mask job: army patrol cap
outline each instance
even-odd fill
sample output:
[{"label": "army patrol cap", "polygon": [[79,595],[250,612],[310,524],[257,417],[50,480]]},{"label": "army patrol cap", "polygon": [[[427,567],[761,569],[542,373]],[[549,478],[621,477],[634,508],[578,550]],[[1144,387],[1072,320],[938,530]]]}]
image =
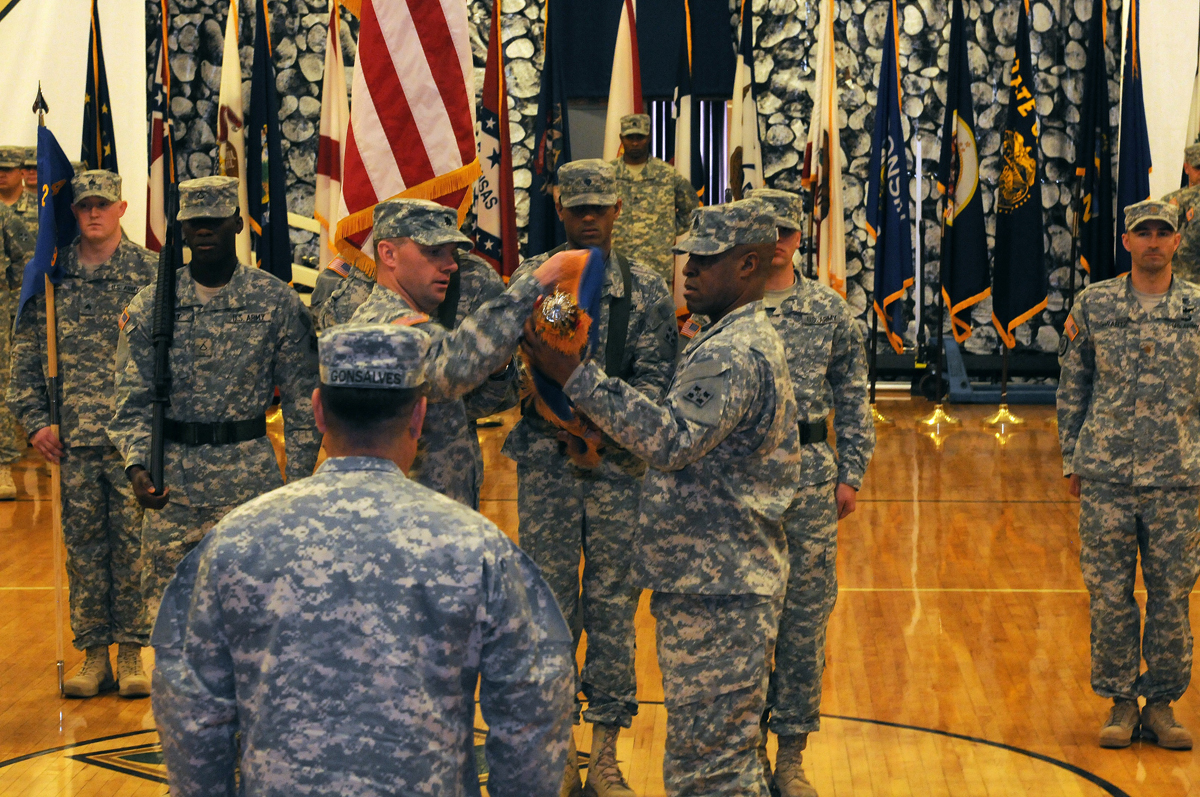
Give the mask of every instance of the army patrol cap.
[{"label": "army patrol cap", "polygon": [[429,336],[415,327],[395,324],[348,324],[335,326],[321,334],[318,341],[319,374],[321,384],[336,387],[390,390],[414,388],[426,383],[423,362],[429,347]]},{"label": "army patrol cap", "polygon": [[100,197],[110,202],[116,203],[121,201],[121,177],[113,172],[105,170],[89,170],[76,175],[71,182],[73,193],[73,202],[77,204],[84,199],[93,196]]},{"label": "army patrol cap", "polygon": [[760,200],[746,199],[730,203],[698,208],[693,211],[688,236],[672,249],[677,254],[694,254],[704,256],[721,254],[739,245],[753,245],[772,244],[777,241],[777,218],[774,212]]},{"label": "army patrol cap", "polygon": [[37,152],[36,147],[26,147],[24,158],[22,162],[22,168],[29,169],[37,168]]},{"label": "army patrol cap", "polygon": [[373,214],[373,237],[376,241],[393,238],[410,238],[422,246],[437,246],[448,243],[454,243],[461,249],[470,249],[473,245],[472,240],[458,229],[458,216],[455,210],[428,200],[402,199],[387,200],[376,205]]},{"label": "army patrol cap", "polygon": [[25,155],[25,148],[16,146],[0,146],[0,169],[10,169],[21,168]]},{"label": "army patrol cap", "polygon": [[559,198],[562,206],[567,208],[583,206],[614,206],[619,198],[617,191],[615,171],[609,162],[599,159],[582,159],[565,164],[558,171]]},{"label": "army patrol cap", "polygon": [[182,221],[199,218],[223,219],[234,215],[239,211],[238,190],[238,179],[230,176],[212,176],[179,182],[179,203],[178,220]]},{"label": "army patrol cap", "polygon": [[791,192],[774,189],[762,188],[749,190],[745,194],[746,199],[756,200],[768,205],[776,217],[776,226],[791,230],[801,230],[802,205],[801,199],[798,195]]},{"label": "army patrol cap", "polygon": [[1125,206],[1125,230],[1131,231],[1141,224],[1148,221],[1157,220],[1165,222],[1174,230],[1178,231],[1178,207],[1172,203],[1155,200],[1146,200]]},{"label": "army patrol cap", "polygon": [[630,114],[621,118],[620,123],[620,136],[635,135],[649,136],[651,131],[651,120],[649,115],[645,114]]},{"label": "army patrol cap", "polygon": [[1200,143],[1194,143],[1185,147],[1184,159],[1186,164],[1195,168],[1200,168]]}]

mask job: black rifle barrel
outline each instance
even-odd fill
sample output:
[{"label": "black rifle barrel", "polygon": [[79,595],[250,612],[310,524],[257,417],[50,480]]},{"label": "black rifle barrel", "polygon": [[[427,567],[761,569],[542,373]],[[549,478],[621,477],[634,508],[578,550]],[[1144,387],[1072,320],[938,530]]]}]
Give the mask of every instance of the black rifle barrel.
[{"label": "black rifle barrel", "polygon": [[174,331],[176,292],[176,220],[178,209],[178,189],[173,185],[168,189],[166,230],[159,255],[158,270],[154,301],[152,327],[152,342],[155,352],[155,363],[152,402],[151,450],[150,475],[155,488],[160,494],[164,490],[165,430],[166,409],[170,402],[171,375],[169,357]]}]

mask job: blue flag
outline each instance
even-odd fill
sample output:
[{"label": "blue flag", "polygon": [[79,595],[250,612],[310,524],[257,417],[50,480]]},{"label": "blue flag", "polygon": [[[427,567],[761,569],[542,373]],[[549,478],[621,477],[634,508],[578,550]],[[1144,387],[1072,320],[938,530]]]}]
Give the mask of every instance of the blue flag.
[{"label": "blue flag", "polygon": [[76,219],[71,209],[73,202],[73,190],[71,185],[74,169],[53,135],[47,127],[41,125],[38,129],[37,158],[38,235],[34,255],[25,266],[17,312],[17,322],[27,302],[35,296],[45,291],[45,277],[49,276],[52,283],[58,285],[64,276],[58,255],[60,249],[71,245],[78,234]]},{"label": "blue flag", "polygon": [[1131,271],[1131,256],[1120,241],[1125,231],[1124,210],[1126,206],[1150,198],[1149,174],[1152,166],[1144,104],[1140,60],[1139,33],[1139,10],[1137,0],[1131,0],[1129,23],[1126,33],[1124,69],[1121,94],[1116,216],[1116,243],[1115,270],[1113,275],[1092,273],[1092,281],[1125,273]]},{"label": "blue flag", "polygon": [[1105,60],[1105,33],[1107,10],[1105,0],[1094,0],[1086,50],[1087,61],[1084,73],[1083,103],[1080,109],[1080,143],[1077,149],[1076,173],[1082,182],[1080,193],[1082,197],[1078,227],[1080,262],[1093,281],[1114,277],[1113,202],[1114,194],[1111,170],[1112,152],[1109,97]]},{"label": "blue flag", "polygon": [[567,36],[566,1],[548,0],[546,10],[544,61],[537,117],[534,122],[534,151],[532,155],[532,182],[529,191],[530,200],[527,255],[532,256],[546,252],[566,241],[565,230],[554,206],[553,188],[557,183],[557,168],[571,160],[569,136],[566,86],[564,67],[567,54],[564,50]]},{"label": "blue flag", "polygon": [[292,275],[292,255],[287,214],[286,178],[283,161],[276,79],[268,30],[267,0],[259,0],[256,19],[249,116],[246,128],[246,147],[248,207],[256,259],[260,268],[290,283]]},{"label": "blue flag", "polygon": [[92,0],[91,11],[91,33],[89,44],[81,152],[81,161],[85,163],[88,169],[104,169],[117,173],[118,169],[112,111],[102,47],[100,23],[96,0]]},{"label": "blue flag", "polygon": [[907,168],[900,102],[901,95],[895,0],[893,0],[885,31],[870,163],[866,215],[868,231],[874,240],[875,256],[874,311],[883,324],[888,339],[896,353],[902,353],[904,323],[902,298],[906,289],[912,285],[914,276],[912,234]]}]

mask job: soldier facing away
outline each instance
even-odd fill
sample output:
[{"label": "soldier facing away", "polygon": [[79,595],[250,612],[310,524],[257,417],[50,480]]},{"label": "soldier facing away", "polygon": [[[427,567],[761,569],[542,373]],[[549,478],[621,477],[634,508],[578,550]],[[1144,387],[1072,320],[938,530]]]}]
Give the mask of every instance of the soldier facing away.
[{"label": "soldier facing away", "polygon": [[17,496],[11,468],[23,455],[27,446],[25,433],[3,397],[6,392],[10,374],[13,328],[25,265],[34,252],[35,240],[24,224],[7,205],[0,202],[0,500],[12,500]]},{"label": "soldier facing away", "polygon": [[154,618],[161,595],[181,558],[231,509],[282,484],[278,462],[266,432],[265,414],[278,387],[285,426],[286,470],[289,481],[312,474],[320,444],[311,413],[311,394],[317,383],[316,341],[309,315],[294,290],[273,275],[237,262],[235,237],[242,223],[238,208],[237,178],[207,177],[180,183],[179,216],[183,236],[193,255],[190,265],[178,269],[174,336],[168,356],[171,376],[165,450],[164,488],[152,484],[149,472],[155,355],[152,342],[153,284],[136,295],[121,318],[115,382],[116,408],[108,433],[122,453],[138,501],[147,509],[143,525],[143,589],[148,617]]},{"label": "soldier facing away", "polygon": [[[793,266],[793,257],[799,245],[802,210],[800,196],[778,189],[753,189],[746,197],[766,203],[775,214],[779,235],[764,296],[764,307],[785,345],[798,411],[802,462],[800,483],[783,519],[790,561],[787,594],[781,618],[768,699],[771,730],[777,734],[779,744],[773,781],[784,797],[816,797],[800,765],[809,733],[819,730],[826,627],[837,597],[836,561],[838,521],[851,513],[876,441],[868,396],[868,372],[862,336],[843,298],[829,287],[803,277]],[[837,444],[836,453],[827,440],[830,412]],[[760,757],[767,763],[765,731],[760,744]]]},{"label": "soldier facing away", "polygon": [[142,610],[140,559],[143,512],[125,476],[123,459],[105,430],[113,415],[113,372],[118,339],[118,320],[127,303],[155,277],[156,255],[122,237],[120,222],[127,205],[121,198],[121,178],[112,172],[94,169],[73,178],[74,211],[81,236],[62,253],[63,281],[55,288],[62,439],[50,428],[45,294],[38,294],[25,308],[14,344],[12,375],[5,399],[31,435],[31,443],[45,458],[62,466],[62,525],[67,557],[70,615],[75,647],[88,655],[80,670],[64,682],[64,693],[71,697],[90,697],[115,686],[108,646],[118,643],[117,680],[122,697],[148,696],[150,683],[143,670],[139,650],[148,643],[150,629]]},{"label": "soldier facing away", "polygon": [[[1057,399],[1061,449],[1070,493],[1080,498],[1081,568],[1090,595],[1092,687],[1099,696],[1113,699],[1113,708],[1098,737],[1101,747],[1127,747],[1140,726],[1141,737],[1168,749],[1192,749],[1191,733],[1175,720],[1170,703],[1179,699],[1190,683],[1192,652],[1188,596],[1197,579],[1198,514],[1200,502],[1200,287],[1172,276],[1172,256],[1179,244],[1176,206],[1149,199],[1126,207],[1124,245],[1131,254],[1131,273],[1094,284],[1081,292],[1066,322],[1059,350],[1061,373]],[[1142,634],[1134,586],[1139,550],[1147,593],[1145,630]],[[1142,656],[1148,668],[1139,674]],[[1147,701],[1139,712],[1138,696]]]},{"label": "soldier facing away", "polygon": [[373,214],[377,262],[376,283],[366,301],[355,310],[351,320],[357,323],[396,323],[420,326],[432,339],[428,354],[429,410],[413,473],[414,480],[475,509],[482,480],[482,457],[473,420],[515,400],[509,392],[517,374],[512,359],[519,335],[537,297],[558,280],[564,259],[549,262],[535,274],[512,280],[508,289],[482,304],[450,330],[431,319],[443,307],[458,266],[453,250],[471,248],[471,240],[457,229],[457,212],[434,202],[410,199],[396,199],[378,203]]},{"label": "soldier facing away", "polygon": [[645,460],[650,466],[644,482],[633,546],[631,584],[654,591],[650,606],[657,623],[657,645],[668,717],[663,768],[667,795],[674,797],[768,797],[769,788],[756,752],[787,573],[787,545],[781,521],[799,478],[800,455],[795,400],[782,341],[763,311],[761,301],[777,236],[774,215],[753,200],[695,210],[690,235],[680,249],[691,255],[684,270],[688,309],[711,319],[708,328],[684,327],[689,339],[665,399],[659,404],[619,379],[607,376],[595,360],[559,353],[529,333],[524,345],[535,367],[562,385],[576,407],[624,448]]},{"label": "soldier facing away", "polygon": [[229,513],[184,561],[166,593],[153,637],[157,660],[153,702],[173,796],[234,793],[235,768],[240,769],[240,793],[285,796],[327,794],[480,795],[474,744],[475,688],[488,730],[484,751],[488,768],[487,792],[496,797],[554,797],[567,748],[572,678],[570,635],[552,594],[533,565],[499,529],[477,513],[406,478],[416,451],[426,404],[424,371],[430,339],[416,328],[392,325],[346,325],[321,334],[321,382],[312,402],[329,457],[312,477],[292,482]]},{"label": "soldier facing away", "polygon": [[689,182],[664,161],[650,156],[651,119],[647,114],[633,114],[621,118],[621,140],[624,150],[622,156],[612,161],[623,209],[613,228],[614,246],[631,259],[656,271],[669,287],[674,284],[675,262],[672,250],[676,237],[687,231],[692,210],[699,205],[697,194]]},{"label": "soldier facing away", "polygon": [[[585,630],[588,640],[581,687],[590,704],[583,717],[594,724],[586,796],[632,795],[616,764],[616,744],[621,727],[630,727],[637,709],[634,618],[641,589],[629,582],[633,540],[645,463],[611,438],[601,440],[605,453],[596,467],[577,466],[567,454],[570,435],[539,414],[532,394],[524,402],[522,416],[508,436],[501,453],[517,462],[518,510],[521,548],[535,561],[552,588],[577,640]],[[673,375],[678,336],[674,304],[660,275],[629,259],[613,246],[611,232],[620,208],[612,166],[599,159],[570,162],[559,169],[558,211],[569,241],[557,250],[524,261],[515,276],[529,273],[558,251],[597,247],[606,258],[598,324],[599,348],[592,356],[609,367],[612,375],[656,403],[663,397]],[[580,789],[580,774],[575,760],[569,758],[565,778],[573,791]],[[581,590],[579,566],[581,550],[585,552]]]}]

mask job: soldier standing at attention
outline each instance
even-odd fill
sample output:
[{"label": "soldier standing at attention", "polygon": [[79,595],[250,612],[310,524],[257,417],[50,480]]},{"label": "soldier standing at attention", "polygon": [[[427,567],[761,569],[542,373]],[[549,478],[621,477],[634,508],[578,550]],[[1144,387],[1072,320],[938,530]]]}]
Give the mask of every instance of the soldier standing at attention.
[{"label": "soldier standing at attention", "polygon": [[[501,453],[517,462],[520,547],[533,559],[553,589],[576,638],[586,629],[588,642],[580,686],[590,704],[583,718],[594,724],[586,796],[633,795],[623,778],[616,761],[616,743],[621,727],[629,728],[637,710],[634,619],[641,590],[628,579],[645,462],[610,438],[603,441],[604,453],[599,465],[591,469],[573,463],[559,437],[568,435],[538,413],[530,396]],[[597,247],[606,258],[598,331],[599,349],[591,355],[606,366],[606,372],[657,403],[671,383],[677,346],[675,307],[662,277],[619,252],[612,244],[612,229],[621,207],[612,166],[600,159],[575,161],[560,167],[558,209],[569,241],[558,250],[525,260],[515,275],[528,274],[559,250]],[[575,760],[568,760],[567,780],[577,790],[581,779]],[[579,565],[581,550],[585,554],[581,594]]]},{"label": "soldier standing at attention", "polygon": [[651,119],[647,114],[631,114],[620,119],[623,156],[612,161],[623,211],[613,227],[613,245],[626,256],[658,273],[669,288],[674,284],[675,262],[672,250],[676,237],[687,231],[692,210],[699,206],[697,194],[689,182],[664,161],[650,156]]},{"label": "soldier standing at attention", "polygon": [[[764,308],[784,343],[798,410],[802,463],[800,484],[783,519],[790,561],[787,595],[781,617],[768,701],[771,729],[780,737],[774,781],[783,797],[815,797],[815,793],[800,765],[809,734],[819,730],[826,627],[837,597],[837,522],[855,511],[857,493],[875,445],[875,431],[869,405],[866,355],[862,337],[844,299],[828,286],[803,278],[793,266],[793,256],[799,246],[802,210],[800,197],[787,191],[754,188],[746,198],[764,202],[775,213],[779,236],[764,296]],[[827,440],[830,412],[837,443],[836,453]],[[767,761],[765,731],[760,746],[762,760]]]},{"label": "soldier standing at attention", "polygon": [[1172,259],[1172,275],[1200,285],[1200,220],[1195,219],[1200,203],[1200,144],[1190,144],[1185,149],[1185,159],[1183,168],[1188,177],[1189,186],[1168,193],[1162,197],[1162,201],[1171,203],[1179,207],[1179,230],[1181,237],[1181,242]]},{"label": "soldier standing at attention", "polygon": [[10,146],[0,146],[0,202],[8,206],[26,226],[36,242],[38,227],[38,202],[34,192],[26,190],[23,167],[26,155],[24,147]]},{"label": "soldier standing at attention", "polygon": [[[1132,259],[1131,273],[1091,285],[1080,294],[1066,322],[1059,349],[1061,372],[1057,398],[1061,448],[1071,495],[1080,497],[1081,568],[1090,594],[1092,686],[1097,695],[1114,700],[1111,716],[1099,732],[1100,747],[1127,747],[1140,722],[1141,737],[1168,749],[1192,749],[1191,733],[1175,720],[1170,703],[1179,699],[1190,683],[1192,652],[1188,596],[1197,578],[1198,514],[1200,510],[1200,287],[1172,277],[1172,255],[1179,244],[1175,205],[1148,199],[1125,208],[1126,232],[1122,240]],[[1147,593],[1145,630],[1141,634],[1134,586],[1139,550]],[[1138,696],[1147,699],[1139,715]],[[1148,669],[1139,675],[1141,657]]]},{"label": "soldier standing at attention", "polygon": [[22,172],[25,189],[31,192],[36,192],[37,180],[37,160],[36,147],[26,147],[22,164]]},{"label": "soldier standing at attention", "polygon": [[530,333],[524,345],[535,367],[560,384],[579,410],[624,448],[648,462],[632,555],[631,584],[654,590],[650,608],[657,622],[657,641],[668,719],[663,769],[666,793],[675,797],[767,797],[770,790],[756,752],[788,568],[787,545],[781,522],[799,480],[800,456],[795,400],[782,341],[764,313],[761,302],[777,237],[775,217],[755,200],[697,209],[689,236],[678,249],[691,255],[683,271],[689,311],[708,317],[708,327],[684,326],[687,343],[666,398],[658,403],[621,380],[606,375],[597,362],[559,353]]},{"label": "soldier standing at attention", "polygon": [[55,288],[62,440],[50,429],[45,294],[39,294],[27,305],[14,343],[12,375],[5,400],[31,434],[31,443],[46,459],[62,465],[62,524],[67,556],[70,614],[75,647],[87,653],[82,669],[64,682],[64,693],[71,697],[90,697],[115,685],[108,646],[118,643],[117,679],[122,697],[147,697],[151,683],[143,670],[139,650],[149,642],[149,629],[142,611],[140,558],[143,512],[124,473],[124,462],[105,431],[113,413],[113,371],[118,335],[117,319],[134,295],[154,279],[157,255],[123,238],[119,224],[127,205],[121,198],[121,178],[112,172],[94,169],[73,178],[74,211],[81,237],[62,253],[63,281]]},{"label": "soldier standing at attention", "polygon": [[278,387],[282,403],[288,481],[312,474],[320,443],[311,415],[311,394],[317,383],[316,341],[309,314],[293,289],[271,274],[237,262],[235,237],[241,226],[236,178],[222,176],[183,181],[179,187],[179,218],[184,239],[192,253],[191,265],[178,269],[174,335],[169,356],[171,382],[165,445],[165,491],[156,490],[145,467],[149,465],[155,356],[152,342],[153,284],[137,294],[121,317],[115,381],[116,409],[108,433],[122,453],[127,473],[139,502],[148,510],[143,525],[143,593],[149,618],[155,617],[162,592],[182,557],[231,509],[283,483],[273,447],[266,436],[265,414]]},{"label": "soldier standing at attention", "polygon": [[[441,309],[449,309],[448,291],[459,268],[454,249],[468,250],[474,243],[458,229],[456,211],[427,200],[395,199],[377,204],[373,216],[377,265],[375,286],[366,300],[352,313],[354,323],[392,323],[417,325],[432,338],[428,353],[429,409],[412,475],[414,480],[469,507],[477,508],[482,477],[482,456],[472,420],[510,405],[517,370],[512,357],[524,324],[538,296],[559,279],[564,259],[549,261],[533,275],[511,281],[509,288],[483,303],[459,323],[428,323]],[[468,280],[460,277],[459,284],[474,293],[473,303],[486,288],[471,286]],[[473,266],[470,281],[482,282],[482,276]],[[337,300],[331,297],[325,309]]]},{"label": "soldier standing at attention", "polygon": [[236,770],[240,769],[240,793],[263,795],[370,794],[478,795],[480,790],[474,751],[475,688],[487,731],[488,792],[496,797],[554,797],[567,748],[572,678],[571,637],[553,596],[534,566],[500,530],[480,515],[406,478],[416,451],[426,404],[423,375],[430,338],[416,328],[392,325],[348,325],[322,333],[320,344],[321,384],[311,400],[329,457],[314,474],[258,498],[227,515],[184,562],[165,595],[153,638],[157,660],[153,704],[173,796],[233,794]]},{"label": "soldier standing at attention", "polygon": [[12,465],[22,457],[27,446],[25,433],[4,399],[10,375],[12,333],[25,265],[34,252],[35,240],[24,224],[7,205],[0,202],[0,500],[12,500],[17,496],[11,470]]}]

